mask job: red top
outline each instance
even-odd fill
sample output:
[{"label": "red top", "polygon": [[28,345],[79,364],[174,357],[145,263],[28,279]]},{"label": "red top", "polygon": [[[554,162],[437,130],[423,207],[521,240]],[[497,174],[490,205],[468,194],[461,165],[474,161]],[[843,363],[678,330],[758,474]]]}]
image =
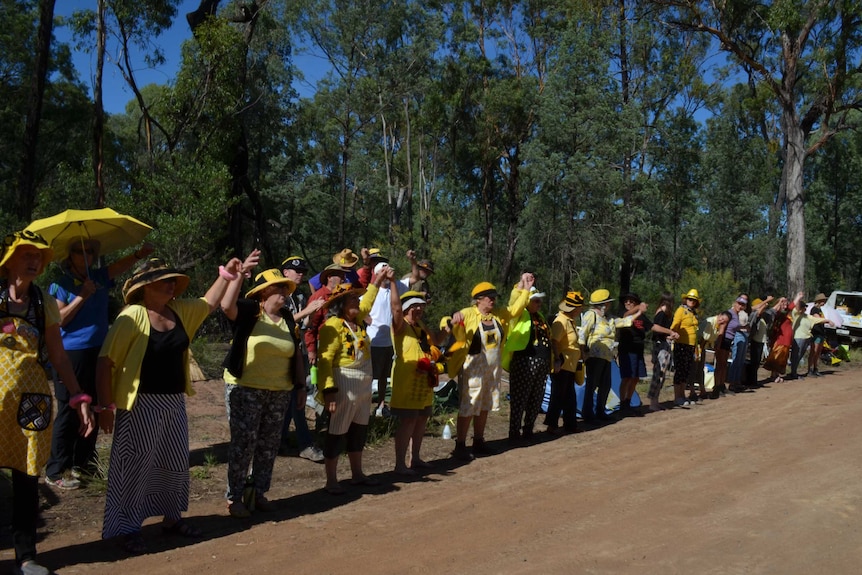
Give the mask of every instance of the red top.
[{"label": "red top", "polygon": [[791,318],[791,313],[795,306],[794,302],[790,302],[786,311],[776,315],[772,328],[772,335],[773,345],[782,345],[788,347],[792,346],[793,334],[793,322]]}]

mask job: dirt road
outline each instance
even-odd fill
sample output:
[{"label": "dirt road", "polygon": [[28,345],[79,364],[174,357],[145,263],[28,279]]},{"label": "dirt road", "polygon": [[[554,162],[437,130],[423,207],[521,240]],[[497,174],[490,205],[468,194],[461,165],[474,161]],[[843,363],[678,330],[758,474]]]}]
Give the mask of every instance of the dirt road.
[{"label": "dirt road", "polygon": [[[129,558],[110,543],[98,541],[102,498],[92,497],[93,516],[74,522],[75,528],[49,534],[39,547],[41,560],[62,574],[108,573],[336,573],[359,574],[386,573],[617,573],[660,574],[854,573],[859,571],[862,492],[858,475],[862,466],[862,371],[849,371],[818,379],[788,382],[692,407],[632,418],[593,431],[550,440],[526,448],[508,449],[503,440],[494,443],[503,453],[462,465],[444,457],[452,442],[428,437],[428,453],[438,454],[437,468],[424,478],[408,482],[389,473],[391,445],[371,451],[367,471],[380,473],[381,487],[352,488],[347,496],[332,496],[321,491],[323,467],[297,459],[279,458],[278,469],[298,480],[275,486],[270,496],[279,500],[279,510],[243,521],[226,517],[220,493],[223,471],[215,479],[211,492],[192,501],[189,515],[208,535],[197,543],[162,537],[156,524],[143,530],[153,550],[150,554]],[[3,551],[3,565],[9,565],[9,550]]]}]

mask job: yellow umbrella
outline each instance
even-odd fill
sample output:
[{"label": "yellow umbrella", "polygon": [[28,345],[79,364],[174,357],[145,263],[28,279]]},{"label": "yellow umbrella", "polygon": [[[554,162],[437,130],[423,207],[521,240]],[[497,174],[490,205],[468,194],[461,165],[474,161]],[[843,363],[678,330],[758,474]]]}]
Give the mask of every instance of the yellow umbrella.
[{"label": "yellow umbrella", "polygon": [[42,235],[54,248],[55,260],[62,260],[67,256],[66,247],[69,241],[75,239],[91,239],[99,241],[101,255],[137,245],[151,231],[152,227],[130,216],[121,214],[110,208],[91,210],[79,210],[71,209],[50,217],[36,220],[25,229]]}]

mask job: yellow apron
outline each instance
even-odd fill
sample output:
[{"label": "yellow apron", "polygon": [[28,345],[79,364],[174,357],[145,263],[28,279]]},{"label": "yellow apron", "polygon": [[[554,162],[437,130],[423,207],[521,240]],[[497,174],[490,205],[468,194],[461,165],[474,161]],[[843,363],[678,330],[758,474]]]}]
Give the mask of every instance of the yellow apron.
[{"label": "yellow apron", "polygon": [[50,454],[51,440],[52,394],[45,370],[39,362],[39,330],[25,319],[17,316],[0,317],[0,438],[0,467],[12,468],[33,476],[39,476]]}]

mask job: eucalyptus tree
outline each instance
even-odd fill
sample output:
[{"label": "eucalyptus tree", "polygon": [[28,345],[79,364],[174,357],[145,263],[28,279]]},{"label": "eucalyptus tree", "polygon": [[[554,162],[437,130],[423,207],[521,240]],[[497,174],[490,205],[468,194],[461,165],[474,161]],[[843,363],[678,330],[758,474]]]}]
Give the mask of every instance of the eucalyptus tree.
[{"label": "eucalyptus tree", "polygon": [[755,77],[769,93],[778,110],[777,117],[771,120],[773,138],[780,141],[782,171],[776,204],[786,209],[787,282],[790,293],[804,288],[806,256],[804,171],[807,159],[839,132],[859,125],[858,110],[862,109],[862,64],[862,5],[852,0],[782,0],[758,2],[750,0],[727,0],[720,2],[700,0],[653,0],[654,4],[666,9],[664,16],[666,24],[684,32],[705,34],[715,39],[732,63]]},{"label": "eucalyptus tree", "polygon": [[141,62],[132,52],[137,51],[143,54],[143,61],[149,68],[164,64],[164,56],[161,46],[156,40],[160,34],[169,28],[175,18],[180,0],[97,0],[95,10],[88,9],[76,11],[69,20],[80,49],[91,49],[94,53],[96,72],[93,81],[92,145],[91,149],[92,159],[93,185],[96,192],[96,205],[101,206],[108,200],[105,182],[105,112],[103,102],[103,90],[104,68],[106,61],[117,69],[134,95],[141,115],[141,129],[151,155],[151,170],[154,162],[152,142],[154,130],[165,131],[150,112],[151,103],[144,98],[137,79],[136,71]]},{"label": "eucalyptus tree", "polygon": [[[616,73],[618,87],[614,94],[619,108],[618,134],[620,183],[617,193],[621,209],[617,216],[621,221],[622,245],[618,279],[620,293],[630,292],[632,278],[639,272],[646,272],[653,257],[653,240],[665,231],[658,224],[662,217],[654,211],[662,194],[655,179],[656,172],[662,169],[657,152],[660,139],[674,139],[673,135],[663,134],[662,130],[687,130],[685,117],[691,118],[703,105],[710,87],[702,80],[700,66],[707,53],[708,41],[700,37],[688,39],[672,33],[657,20],[655,7],[648,3],[631,0],[612,0],[604,8],[613,35],[609,55],[611,69]],[[676,165],[677,158],[664,158]]]},{"label": "eucalyptus tree", "polygon": [[772,153],[760,134],[761,111],[749,101],[749,91],[745,85],[739,84],[727,89],[718,113],[707,121],[700,184],[697,188],[698,209],[695,215],[696,241],[696,256],[706,270],[729,270],[734,280],[750,292],[761,294],[763,289],[775,285],[775,270],[780,269],[780,261],[770,257],[770,245],[776,243],[776,238],[769,233],[768,219],[769,209],[780,172]]},{"label": "eucalyptus tree", "polygon": [[442,59],[438,88],[440,100],[437,107],[446,126],[444,170],[447,188],[457,197],[479,211],[465,210],[465,231],[482,234],[485,270],[497,269],[502,282],[515,273],[515,255],[519,242],[520,216],[533,194],[521,176],[525,167],[524,148],[535,134],[539,100],[547,82],[547,56],[555,37],[553,31],[564,19],[563,3],[553,1],[533,2],[478,1],[466,0],[446,4],[446,19],[449,25],[447,50]]},{"label": "eucalyptus tree", "polygon": [[48,78],[54,14],[54,0],[39,0],[38,7],[39,23],[34,45],[36,55],[31,70],[27,111],[22,141],[18,178],[19,195],[18,200],[18,216],[25,221],[31,219],[36,193],[36,178],[35,169],[38,139],[43,106],[44,95]]},{"label": "eucalyptus tree", "polygon": [[355,233],[350,218],[356,216],[355,210],[367,188],[366,174],[353,169],[353,160],[363,153],[363,147],[357,145],[355,140],[372,128],[370,124],[375,120],[379,93],[374,81],[369,76],[369,71],[374,65],[376,50],[387,24],[387,11],[391,5],[373,0],[346,2],[327,0],[303,0],[292,5],[291,26],[299,40],[313,47],[314,53],[322,57],[327,71],[311,101],[303,104],[315,106],[317,124],[314,128],[318,136],[310,145],[316,148],[315,159],[319,175],[318,182],[328,187],[324,193],[333,195],[338,203],[332,207],[336,245],[346,244]]},{"label": "eucalyptus tree", "polygon": [[620,230],[616,227],[614,195],[619,173],[613,166],[618,164],[616,91],[618,86],[610,69],[609,53],[613,36],[601,14],[587,10],[568,13],[549,55],[547,81],[537,109],[536,136],[525,147],[527,163],[524,173],[533,196],[525,214],[522,233],[525,239],[522,257],[531,264],[539,267],[543,286],[559,292],[571,287],[587,292],[613,280],[615,263],[620,252]]},{"label": "eucalyptus tree", "polygon": [[[4,23],[0,37],[0,149],[0,228],[7,230],[23,227],[36,215],[51,215],[44,212],[56,207],[54,199],[61,196],[69,175],[81,163],[81,149],[86,149],[88,107],[88,99],[71,62],[69,47],[50,36],[52,28],[45,26],[41,19],[47,5],[32,1],[2,0],[0,4],[0,19]],[[41,48],[36,45],[47,41],[39,36],[47,30],[50,41]],[[39,88],[33,83],[44,80],[44,88]],[[45,71],[38,71],[41,65],[46,65]],[[34,89],[41,94],[34,97]]]},{"label": "eucalyptus tree", "polygon": [[847,177],[847,174],[859,174],[862,170],[862,135],[858,132],[848,132],[836,136],[825,145],[822,153],[815,157],[810,174],[806,207],[806,219],[809,235],[809,255],[813,264],[806,275],[812,289],[828,293],[835,289],[862,290],[862,252],[859,248],[859,239],[862,235],[862,184],[858,177]]}]

